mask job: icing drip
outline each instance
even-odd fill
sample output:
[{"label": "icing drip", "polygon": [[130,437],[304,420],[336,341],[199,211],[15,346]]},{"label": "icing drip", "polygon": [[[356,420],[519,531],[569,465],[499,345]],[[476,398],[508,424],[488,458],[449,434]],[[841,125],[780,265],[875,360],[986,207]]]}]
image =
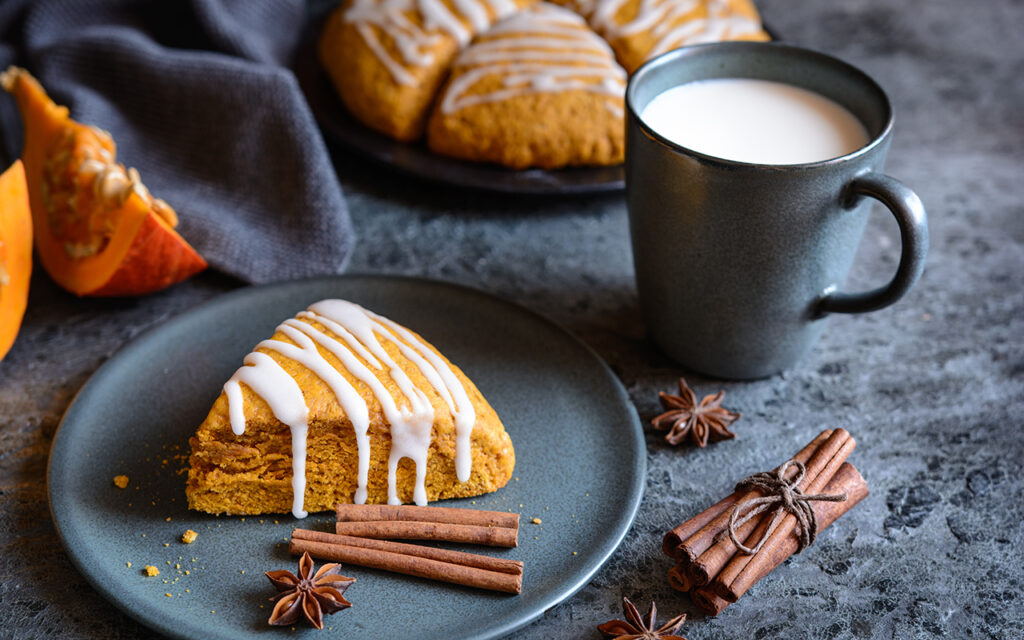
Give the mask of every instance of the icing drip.
[{"label": "icing drip", "polygon": [[654,45],[644,58],[651,58],[684,45],[726,40],[759,33],[762,27],[757,19],[740,13],[733,8],[728,0],[641,0],[633,17],[620,22],[619,13],[629,0],[574,0],[571,4],[578,12],[587,17],[596,31],[611,41],[626,38],[647,31],[654,40]]},{"label": "icing drip", "polygon": [[313,340],[298,329],[286,323],[277,327],[277,331],[284,333],[294,344],[273,340],[266,340],[259,343],[256,347],[273,350],[301,364],[312,371],[330,387],[353,426],[357,442],[358,462],[357,490],[354,499],[354,503],[361,504],[366,502],[369,459],[369,412],[366,403],[358,392],[319,352]]},{"label": "icing drip", "polygon": [[[465,71],[453,78],[440,107],[443,113],[449,114],[470,106],[498,101],[522,95],[557,92],[576,89],[607,96],[609,107],[620,111],[626,77],[625,71],[618,66],[607,43],[588,29],[581,17],[553,5],[538,4],[499,23],[488,32],[487,38],[478,42],[458,56],[455,65]],[[502,76],[501,88],[485,93],[469,94],[472,87],[481,79],[494,73]]]},{"label": "icing drip", "polygon": [[299,519],[309,515],[303,509],[305,487],[306,441],[308,430],[308,409],[299,386],[276,361],[264,353],[253,352],[244,357],[244,366],[238,369],[224,385],[229,404],[229,414],[232,431],[240,436],[245,430],[245,421],[240,383],[244,383],[266,402],[277,419],[289,427],[291,434],[293,476],[292,481],[293,497],[292,514]]},{"label": "icing drip", "polygon": [[[454,39],[460,48],[465,47],[476,32],[483,31],[494,21],[514,12],[518,8],[513,0],[452,0],[451,6],[443,0],[354,0],[344,14],[344,21],[354,25],[371,51],[399,84],[414,85],[417,81],[409,68],[427,66],[435,62],[432,50],[445,35]],[[384,34],[398,52],[401,59],[394,58],[379,38]]]},{"label": "icing drip", "polygon": [[453,415],[456,429],[456,470],[457,478],[461,483],[469,480],[471,468],[470,438],[476,418],[475,410],[464,387],[446,362],[408,330],[388,319],[371,312],[366,313],[398,334],[411,348],[398,341],[393,341],[400,349],[405,357],[414,362],[433,387],[445,401]]},{"label": "icing drip", "polygon": [[[320,352],[318,347],[336,356],[344,369],[367,387],[378,401],[391,429],[391,449],[388,464],[388,498],[390,504],[400,504],[396,487],[397,466],[402,457],[410,458],[415,466],[414,502],[420,505],[426,504],[425,474],[434,420],[434,408],[426,394],[416,386],[381,343],[381,338],[393,344],[419,371],[447,406],[453,417],[456,431],[456,475],[462,483],[469,479],[471,468],[470,438],[476,418],[475,410],[465,388],[449,365],[410,331],[388,319],[343,300],[325,300],[312,305],[295,319],[288,319],[278,327],[294,344],[272,339],[258,343],[257,348],[268,349],[297,362],[318,376],[329,386],[352,423],[356,436],[359,460],[358,486],[354,502],[365,503],[370,450],[368,407],[359,392]],[[302,505],[305,483],[305,453],[308,409],[296,382],[269,355],[254,351],[246,357],[244,364],[225,385],[232,428],[237,435],[244,431],[245,423],[240,382],[244,382],[257,394],[265,399],[277,418],[292,429],[293,463],[293,513],[298,517],[305,517]],[[387,374],[399,389],[402,399],[397,402],[379,376]],[[311,323],[316,322],[328,331],[319,329]]]}]

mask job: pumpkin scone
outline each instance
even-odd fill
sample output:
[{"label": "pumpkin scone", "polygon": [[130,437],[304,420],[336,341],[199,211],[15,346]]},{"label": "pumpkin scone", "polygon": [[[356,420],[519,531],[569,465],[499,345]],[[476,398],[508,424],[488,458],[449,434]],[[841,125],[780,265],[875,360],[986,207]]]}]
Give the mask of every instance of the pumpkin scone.
[{"label": "pumpkin scone", "polygon": [[456,58],[451,76],[443,88],[430,119],[427,135],[428,146],[435,152],[467,160],[494,162],[517,170],[528,167],[552,168],[587,165],[610,165],[622,163],[624,150],[623,107],[626,73],[616,62],[609,45],[589,29],[580,15],[542,1],[495,24]]},{"label": "pumpkin scone", "polygon": [[510,14],[534,0],[349,0],[340,5],[327,19],[319,40],[319,58],[342,100],[353,115],[367,126],[399,140],[410,141],[422,136],[430,106],[457,52],[468,44],[474,36],[502,17]]},{"label": "pumpkin scone", "polygon": [[334,508],[335,503],[406,503],[485,494],[503,487],[510,478],[516,461],[512,443],[501,421],[473,383],[422,337],[395,322],[344,300],[323,300],[279,325],[271,339],[260,342],[230,379],[190,442],[191,452],[187,488],[189,508],[211,513],[248,515],[291,512],[297,517]]},{"label": "pumpkin scone", "polygon": [[620,63],[631,73],[647,60],[682,46],[719,41],[746,40],[770,40],[768,34],[763,30],[758,12],[751,0],[552,0],[585,16],[592,28],[610,43]]}]

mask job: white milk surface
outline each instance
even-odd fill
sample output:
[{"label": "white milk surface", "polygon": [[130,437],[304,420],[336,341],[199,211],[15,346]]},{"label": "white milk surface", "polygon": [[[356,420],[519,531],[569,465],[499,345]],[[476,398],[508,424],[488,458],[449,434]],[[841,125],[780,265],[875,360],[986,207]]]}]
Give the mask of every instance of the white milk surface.
[{"label": "white milk surface", "polygon": [[691,82],[669,89],[658,95],[643,109],[640,117],[649,127],[673,142],[707,155],[743,162],[776,165],[810,163],[843,156],[866,145],[870,139],[863,124],[843,106],[817,93],[783,83],[756,79],[722,78]]}]

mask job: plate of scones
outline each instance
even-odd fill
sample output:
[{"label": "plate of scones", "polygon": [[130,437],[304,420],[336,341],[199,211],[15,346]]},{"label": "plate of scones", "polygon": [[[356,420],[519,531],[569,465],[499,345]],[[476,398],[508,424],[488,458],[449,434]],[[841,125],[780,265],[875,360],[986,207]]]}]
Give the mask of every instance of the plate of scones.
[{"label": "plate of scones", "polygon": [[629,75],[647,60],[682,46],[725,40],[770,40],[752,0],[346,0],[316,22],[296,60],[296,73],[315,116],[328,138],[406,173],[432,181],[492,191],[544,195],[610,192],[624,189],[624,92]]}]

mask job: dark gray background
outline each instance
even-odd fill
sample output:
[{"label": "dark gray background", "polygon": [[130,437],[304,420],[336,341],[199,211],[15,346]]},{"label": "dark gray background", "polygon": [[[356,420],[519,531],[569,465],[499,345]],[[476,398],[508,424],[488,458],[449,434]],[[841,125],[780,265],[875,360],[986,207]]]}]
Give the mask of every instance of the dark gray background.
[{"label": "dark gray background", "polygon": [[[923,281],[897,306],[866,316],[832,318],[824,338],[796,370],[760,382],[723,384],[688,375],[698,395],[726,388],[726,405],[745,414],[734,427],[740,438],[698,451],[672,449],[650,434],[648,492],[635,525],[612,560],[585,589],[513,638],[600,637],[593,626],[619,614],[623,594],[645,608],[655,598],[664,616],[690,610],[692,618],[681,633],[689,638],[1018,638],[1024,636],[1022,595],[1024,414],[1024,161],[1024,3],[1014,0],[967,3],[951,0],[813,2],[809,0],[759,0],[767,22],[787,40],[838,55],[868,71],[891,94],[898,126],[887,170],[917,190],[930,212],[932,247]],[[527,305],[563,323],[597,350],[620,376],[645,421],[657,412],[656,391],[671,388],[682,371],[645,342],[637,308],[623,199],[519,200],[420,184],[338,152],[335,160],[360,239],[349,270],[419,275],[467,284]],[[94,594],[64,556],[49,518],[45,485],[46,452],[62,412],[85,380],[119,346],[146,329],[239,283],[211,272],[161,294],[138,300],[79,300],[60,290],[38,268],[21,336],[0,367],[0,598],[0,637],[143,638],[152,634]],[[869,480],[872,496],[823,534],[815,546],[777,570],[716,619],[704,619],[664,582],[670,563],[657,548],[663,532],[725,494],[738,476],[779,463],[790,451],[776,440],[833,426],[847,427],[861,443],[851,458]],[[896,266],[898,235],[886,213],[874,211],[848,286],[869,287],[887,280]]]}]

